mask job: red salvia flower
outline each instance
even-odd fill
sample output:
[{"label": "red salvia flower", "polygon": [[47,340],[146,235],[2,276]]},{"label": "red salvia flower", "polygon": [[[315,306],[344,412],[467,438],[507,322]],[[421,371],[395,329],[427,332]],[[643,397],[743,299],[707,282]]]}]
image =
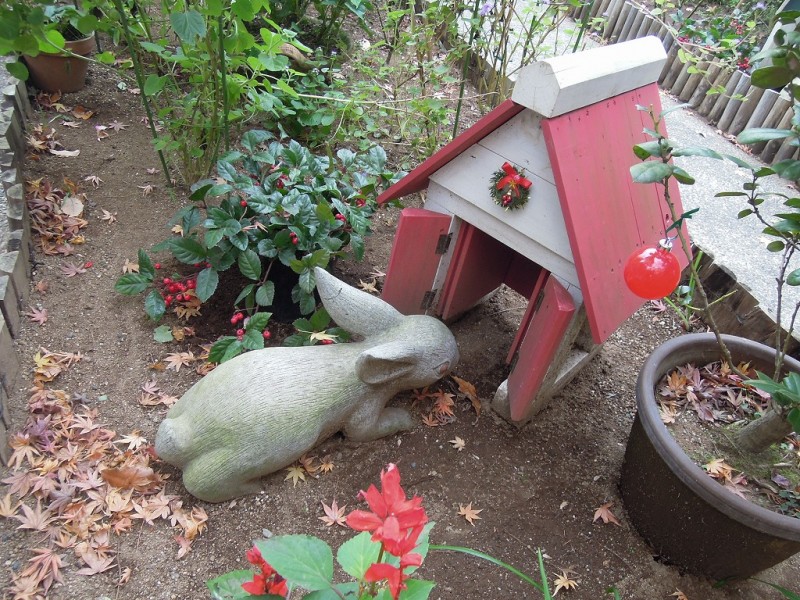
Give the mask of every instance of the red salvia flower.
[{"label": "red salvia flower", "polygon": [[376,582],[386,580],[388,584],[393,600],[398,600],[400,594],[402,590],[408,588],[404,582],[408,577],[403,571],[406,567],[413,566],[418,566],[422,564],[422,559],[421,555],[414,553],[405,555],[401,558],[399,568],[387,563],[375,563],[369,567],[364,576],[364,580],[368,582]]},{"label": "red salvia flower", "polygon": [[248,562],[261,569],[261,573],[254,575],[253,580],[242,584],[242,588],[251,595],[257,595],[274,594],[286,597],[288,593],[288,587],[285,579],[276,572],[263,558],[258,548],[255,546],[246,552],[246,557]]}]

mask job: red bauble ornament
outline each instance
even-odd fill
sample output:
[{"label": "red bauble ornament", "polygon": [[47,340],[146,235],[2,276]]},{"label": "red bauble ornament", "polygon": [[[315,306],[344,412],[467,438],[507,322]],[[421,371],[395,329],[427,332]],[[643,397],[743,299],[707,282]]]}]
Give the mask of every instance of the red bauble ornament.
[{"label": "red bauble ornament", "polygon": [[636,295],[642,298],[653,300],[663,298],[673,292],[680,280],[681,270],[678,260],[670,251],[671,245],[668,241],[662,240],[657,247],[648,247],[635,251],[630,255],[625,264],[623,275],[628,288]]}]

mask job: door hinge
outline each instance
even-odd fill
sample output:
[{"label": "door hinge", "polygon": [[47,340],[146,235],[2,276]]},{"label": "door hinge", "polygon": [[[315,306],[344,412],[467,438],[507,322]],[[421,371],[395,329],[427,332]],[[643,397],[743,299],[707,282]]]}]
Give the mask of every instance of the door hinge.
[{"label": "door hinge", "polygon": [[435,252],[438,255],[444,255],[448,251],[452,238],[452,234],[448,233],[449,234],[443,234],[439,236]]},{"label": "door hinge", "polygon": [[421,304],[420,309],[426,311],[431,308],[434,304],[437,293],[437,290],[426,291],[423,297]]},{"label": "door hinge", "polygon": [[509,369],[509,374],[514,371],[519,359],[519,351],[517,351],[514,355],[511,361]]},{"label": "door hinge", "polygon": [[544,285],[539,292],[534,302],[533,315],[538,311],[542,304],[545,296]]}]

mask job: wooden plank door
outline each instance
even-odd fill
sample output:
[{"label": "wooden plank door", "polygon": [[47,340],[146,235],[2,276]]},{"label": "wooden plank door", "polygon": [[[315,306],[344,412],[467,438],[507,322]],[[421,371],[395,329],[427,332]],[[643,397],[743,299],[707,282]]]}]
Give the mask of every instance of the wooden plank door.
[{"label": "wooden plank door", "polygon": [[431,303],[433,283],[447,237],[452,216],[419,208],[407,208],[401,211],[381,297],[403,314],[424,314]]},{"label": "wooden plank door", "polygon": [[[555,357],[575,311],[575,305],[569,292],[553,277],[548,277],[543,289],[543,297],[541,303],[532,318],[520,347],[518,357],[508,379],[508,397],[511,420],[516,421],[524,421],[531,411],[542,383]],[[531,303],[537,302],[537,298],[533,297]]]}]

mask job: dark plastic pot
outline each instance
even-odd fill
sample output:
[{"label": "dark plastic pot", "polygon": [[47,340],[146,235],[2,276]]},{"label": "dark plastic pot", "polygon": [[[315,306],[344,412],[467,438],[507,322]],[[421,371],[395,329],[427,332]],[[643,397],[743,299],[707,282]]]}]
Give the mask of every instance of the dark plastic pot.
[{"label": "dark plastic pot", "polygon": [[[88,68],[88,61],[72,56],[60,54],[48,54],[42,53],[34,57],[25,56],[25,62],[29,70],[31,84],[44,91],[53,92],[60,91],[66,93],[82,90],[85,85]],[[66,48],[77,55],[84,56],[91,54],[95,46],[94,38],[90,36],[79,40],[66,42]]]},{"label": "dark plastic pot", "polygon": [[[713,334],[692,334],[673,339],[658,347],[643,365],[637,384],[637,413],[627,447],[621,475],[620,490],[630,519],[638,531],[649,543],[663,562],[681,567],[687,571],[718,579],[749,577],[790,557],[800,550],[800,519],[784,516],[741,499],[713,480],[682,451],[661,420],[654,392],[661,377],[677,366],[692,363],[699,366],[719,359],[719,351]],[[723,336],[735,362],[748,361],[757,369],[771,374],[774,367],[774,350],[761,344],[733,336]],[[787,368],[800,373],[800,363],[787,356]]]}]

